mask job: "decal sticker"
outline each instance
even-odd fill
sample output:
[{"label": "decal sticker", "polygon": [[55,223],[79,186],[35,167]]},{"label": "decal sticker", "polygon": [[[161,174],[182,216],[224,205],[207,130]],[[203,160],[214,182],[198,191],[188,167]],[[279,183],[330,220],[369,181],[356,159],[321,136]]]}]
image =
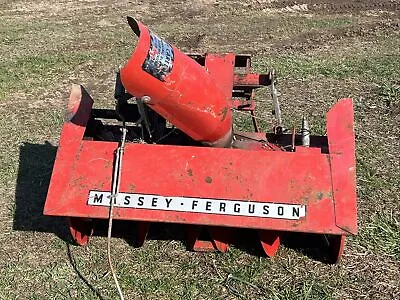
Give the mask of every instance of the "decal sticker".
[{"label": "decal sticker", "polygon": [[165,77],[171,72],[173,65],[174,58],[174,54],[172,46],[167,43],[151,32],[150,33],[150,47],[146,58],[141,68],[148,73],[161,81],[165,81]]},{"label": "decal sticker", "polygon": [[[198,213],[239,216],[270,218],[294,220],[298,220],[306,215],[306,207],[303,205],[245,201],[218,199],[187,197],[166,197],[158,195],[127,193],[119,193],[115,203],[115,207],[139,209],[144,209]],[[97,206],[109,206],[111,193],[102,191],[89,191],[88,205]]]}]

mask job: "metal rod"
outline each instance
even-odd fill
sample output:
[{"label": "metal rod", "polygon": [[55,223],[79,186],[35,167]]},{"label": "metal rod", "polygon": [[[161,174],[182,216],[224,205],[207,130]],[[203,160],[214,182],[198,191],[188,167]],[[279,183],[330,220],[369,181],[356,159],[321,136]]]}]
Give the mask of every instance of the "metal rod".
[{"label": "metal rod", "polygon": [[115,271],[113,267],[111,256],[111,239],[113,216],[113,210],[116,203],[117,197],[119,192],[120,184],[120,180],[122,168],[122,158],[124,151],[127,130],[124,122],[123,122],[122,136],[120,144],[115,153],[115,160],[113,176],[112,185],[112,192],[110,198],[109,221],[108,225],[107,244],[107,256],[109,265],[112,275],[114,281],[117,288],[120,299],[125,300],[117,278]]},{"label": "metal rod", "polygon": [[271,88],[271,94],[273,102],[273,108],[275,117],[277,121],[277,126],[282,127],[282,120],[280,106],[277,94],[278,94],[277,90],[275,86],[275,71],[273,68],[270,72]]},{"label": "metal rod", "polygon": [[310,145],[310,133],[308,121],[306,120],[305,116],[303,116],[302,121],[301,135],[302,137],[302,145],[306,147],[309,147]]}]

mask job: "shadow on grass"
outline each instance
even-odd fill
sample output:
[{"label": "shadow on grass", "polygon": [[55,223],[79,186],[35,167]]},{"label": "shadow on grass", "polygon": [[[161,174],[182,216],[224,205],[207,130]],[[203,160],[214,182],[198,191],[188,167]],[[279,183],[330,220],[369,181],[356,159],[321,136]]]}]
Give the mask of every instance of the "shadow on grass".
[{"label": "shadow on grass", "polygon": [[282,239],[282,244],[286,247],[294,250],[314,260],[330,264],[335,263],[335,258],[333,257],[331,241],[330,242],[329,236],[322,234],[302,233],[290,232],[286,232]]},{"label": "shadow on grass", "polygon": [[[180,241],[182,244],[186,244],[186,226],[181,224],[161,223],[150,223],[149,229],[146,240]],[[138,222],[130,221],[114,220],[113,223],[112,236],[115,237],[124,239],[131,247],[142,247],[138,243]],[[107,237],[108,220],[97,220],[95,226],[94,234],[98,236]]]},{"label": "shadow on grass", "polygon": [[18,174],[15,197],[16,198],[13,229],[19,231],[51,232],[55,234],[60,238],[68,243],[72,242],[67,224],[64,218],[49,217],[43,215],[43,210],[57,149],[58,148],[47,142],[40,144],[25,143],[20,146],[19,167]]},{"label": "shadow on grass", "polygon": [[68,224],[64,218],[44,216],[43,211],[48,188],[55,159],[57,148],[46,141],[44,144],[38,144],[24,143],[20,148],[19,166],[16,190],[16,203],[13,226],[13,230],[22,231],[49,232],[53,233],[67,243],[67,253],[71,266],[79,277],[99,299],[104,299],[101,295],[82,274],[79,270],[70,248],[71,244],[74,244],[69,231]]},{"label": "shadow on grass", "polygon": [[101,300],[103,300],[105,299],[99,292],[88,280],[80,271],[78,267],[73,254],[71,250],[71,245],[69,244],[67,244],[67,253],[69,261],[74,270],[78,276],[93,293],[94,294]]},{"label": "shadow on grass", "polygon": [[[280,240],[283,247],[289,248],[295,250],[295,251],[304,255],[311,259],[326,263],[332,263],[331,249],[325,235],[321,234],[317,234],[294,232],[281,232]],[[233,246],[254,256],[265,256],[264,250],[263,250],[256,230],[244,229],[238,229],[236,237]]]}]

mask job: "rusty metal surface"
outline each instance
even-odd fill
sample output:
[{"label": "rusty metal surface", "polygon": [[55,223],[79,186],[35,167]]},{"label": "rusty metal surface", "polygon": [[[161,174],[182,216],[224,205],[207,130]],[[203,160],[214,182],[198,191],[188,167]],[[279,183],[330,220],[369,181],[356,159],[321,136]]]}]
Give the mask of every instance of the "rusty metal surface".
[{"label": "rusty metal surface", "polygon": [[263,86],[267,86],[271,84],[271,82],[269,74],[244,73],[246,74],[235,74],[234,79],[234,85],[233,89],[235,90],[237,89],[254,88],[258,88]]},{"label": "rusty metal surface", "polygon": [[[209,198],[218,198],[235,200],[298,204],[306,204],[307,216],[297,221],[277,219],[263,219],[254,217],[222,216],[215,217],[209,214],[119,208],[115,207],[115,218],[135,220],[254,228],[312,232],[343,233],[342,229],[336,226],[335,218],[329,157],[325,154],[305,150],[298,153],[271,151],[252,151],[250,155],[247,150],[217,149],[201,147],[186,147],[159,145],[127,144],[125,152],[121,183],[121,192],[127,192],[171,196],[179,196]],[[75,216],[95,218],[108,218],[108,207],[94,207],[87,205],[88,190],[110,190],[113,155],[116,143],[92,141],[83,141],[75,150],[69,148],[56,159],[61,163],[67,153],[74,155],[73,164],[67,157],[65,163],[69,163],[71,171],[67,187],[61,191],[50,188],[44,214],[52,215]],[[59,174],[56,167],[53,177]],[[349,213],[350,217],[354,220],[354,215]]]}]

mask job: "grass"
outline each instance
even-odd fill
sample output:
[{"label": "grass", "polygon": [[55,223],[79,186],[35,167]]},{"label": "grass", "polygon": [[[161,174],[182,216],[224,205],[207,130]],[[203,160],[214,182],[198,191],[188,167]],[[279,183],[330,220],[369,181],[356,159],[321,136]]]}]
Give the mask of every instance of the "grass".
[{"label": "grass", "polygon": [[358,22],[354,19],[356,18],[348,17],[338,17],[328,18],[324,17],[326,18],[319,18],[321,19],[315,18],[306,18],[307,22],[311,25],[311,28],[324,29],[328,29],[345,27],[351,25],[353,25]]},{"label": "grass", "polygon": [[[52,14],[43,14],[43,8],[57,3],[21,1],[17,4],[7,3],[0,15],[1,26],[0,31],[0,110],[0,190],[1,194],[0,223],[0,299],[113,299],[116,295],[106,261],[106,242],[100,230],[87,248],[73,246],[64,220],[42,217],[42,211],[70,84],[83,83],[94,97],[98,106],[112,106],[114,69],[127,58],[134,44],[131,33],[124,21],[125,15],[134,11],[157,33],[185,50],[250,52],[254,54],[253,67],[260,72],[273,65],[278,71],[284,122],[290,126],[299,126],[301,114],[309,118],[313,133],[323,134],[325,130],[325,113],[338,98],[352,96],[355,104],[357,159],[357,177],[360,235],[349,238],[341,265],[333,266],[324,264],[285,244],[273,260],[260,256],[256,237],[243,233],[244,245],[235,243],[229,253],[189,253],[180,238],[161,240],[157,238],[147,241],[143,248],[133,248],[130,243],[133,229],[131,224],[119,224],[124,236],[113,239],[112,245],[117,272],[127,299],[370,299],[379,295],[380,299],[400,298],[400,289],[397,282],[400,268],[399,240],[400,170],[398,163],[400,98],[399,82],[400,58],[400,38],[392,24],[398,22],[398,16],[377,11],[369,16],[363,12],[351,14],[309,12],[287,13],[263,12],[254,1],[225,1],[218,6],[206,5],[206,1],[171,3],[167,10],[163,3],[156,1],[141,4],[120,2],[112,6],[94,1],[79,2],[79,10],[74,10],[75,5],[65,2],[65,9]],[[262,127],[269,130],[270,102],[259,102],[258,111]],[[156,237],[175,232],[176,227],[160,227]],[[250,121],[239,116],[235,126],[245,128],[251,127]],[[39,9],[37,14],[14,10],[15,6]],[[258,99],[268,97],[268,90],[258,94]]]},{"label": "grass", "polygon": [[366,229],[363,233],[362,239],[364,246],[368,248],[372,248],[378,251],[383,254],[391,256],[400,261],[400,221],[396,217],[391,214],[376,214],[371,217],[368,224],[365,229]]},{"label": "grass", "polygon": [[394,116],[400,112],[400,85],[397,84],[397,85],[389,83],[384,83],[384,84],[381,88],[381,95],[385,101],[388,108],[392,111]]},{"label": "grass", "polygon": [[93,59],[99,59],[100,55],[88,52],[90,53],[71,53],[65,54],[61,53],[54,55],[47,55],[27,56],[11,60],[0,64],[0,100],[5,99],[11,91],[28,92],[39,87],[46,87],[53,83],[58,81],[66,73],[70,73],[75,68],[81,64]]},{"label": "grass", "polygon": [[[260,69],[264,66],[272,65],[279,71],[279,75],[284,78],[289,77],[295,79],[311,79],[315,77],[325,77],[340,80],[351,78],[366,82],[381,83],[394,82],[397,80],[400,66],[400,55],[396,53],[384,55],[378,52],[368,56],[364,55],[366,54],[342,57],[334,57],[326,55],[317,55],[312,57],[295,55],[284,55],[266,60],[260,58],[255,66]],[[392,94],[391,99],[395,99]],[[391,92],[396,93],[393,89]]]}]

